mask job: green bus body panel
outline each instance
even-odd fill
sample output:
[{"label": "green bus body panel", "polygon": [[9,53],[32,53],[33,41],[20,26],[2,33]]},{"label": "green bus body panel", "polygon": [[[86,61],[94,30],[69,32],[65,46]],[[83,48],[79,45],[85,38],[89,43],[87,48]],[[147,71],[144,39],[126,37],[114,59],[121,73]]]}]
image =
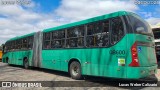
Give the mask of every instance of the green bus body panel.
[{"label": "green bus body panel", "polygon": [[[155,70],[155,73],[157,73],[157,65],[153,65],[155,66],[143,67],[127,67],[127,78],[131,79],[135,79],[144,78],[150,76],[151,74],[152,76],[151,71]],[[144,73],[141,72],[144,71]]]},{"label": "green bus body panel", "polygon": [[115,17],[119,16],[133,14],[131,12],[123,11],[118,11],[120,12],[116,12],[104,15],[92,18],[85,20],[83,20],[81,21],[68,24],[59,26],[57,27],[46,29],[42,32],[48,32],[56,30],[59,30],[67,28],[74,26],[82,25],[85,24],[97,21],[106,19]]},{"label": "green bus body panel", "polygon": [[[137,34],[126,34],[123,39],[115,45],[109,48],[96,48],[88,49],[90,48],[78,49],[63,49],[47,50],[43,50],[42,53],[42,68],[46,68],[51,69],[64,71],[68,72],[68,61],[72,59],[77,59],[81,63],[82,73],[84,75],[89,75],[107,77],[126,78],[130,78],[135,79],[142,78],[150,75],[150,70],[156,70],[157,66],[157,65],[146,67],[130,67],[129,64],[130,64],[132,60],[131,56],[131,52],[130,50],[135,41],[137,40]],[[112,55],[108,52],[110,52],[110,50],[125,50],[126,53],[123,55]],[[118,59],[120,58],[124,58],[125,60],[125,66],[119,66],[118,63]],[[145,42],[144,38],[145,40],[147,36],[143,35],[138,35],[141,40]],[[141,71],[145,71],[145,73],[141,74]],[[132,72],[134,71],[135,73]],[[89,63],[86,63],[87,62]]]},{"label": "green bus body panel", "polygon": [[[157,70],[157,66],[158,66],[156,62],[156,57],[154,53],[155,52],[155,48],[151,47],[141,46],[137,46],[137,51],[139,47],[141,47],[141,51],[139,52],[138,53],[138,58],[140,66],[138,67],[129,67],[129,65],[131,62],[132,57],[131,52],[131,48],[133,44],[137,41],[147,42],[149,43],[153,43],[154,38],[152,36],[151,41],[149,41],[147,40],[148,36],[140,34],[128,34],[127,39],[128,39],[127,42],[128,42],[127,44],[128,48],[126,49],[128,49],[127,60],[127,78],[132,78],[134,79],[147,77],[147,76],[151,75],[150,71],[154,71],[154,69],[156,74]],[[148,60],[148,57],[151,57],[152,59],[153,60]],[[146,73],[142,73],[142,71],[144,72]]]},{"label": "green bus body panel", "polygon": [[[112,55],[109,53],[111,49],[112,50],[126,50],[126,38],[123,38],[121,41],[114,46],[109,48],[92,48],[74,49],[70,49],[46,50],[42,50],[42,67],[45,68],[54,69],[58,70],[67,71],[68,73],[68,61],[72,59],[78,59],[81,64],[82,70],[82,74],[85,75],[103,76],[110,76],[122,78],[126,78],[125,69],[127,68],[119,66],[118,65],[118,57],[116,55]],[[124,57],[122,58],[126,58],[126,55],[124,55],[120,57],[119,58]],[[120,68],[122,70],[118,71],[116,70]],[[84,63],[87,62],[88,62],[88,64]]]},{"label": "green bus body panel", "polygon": [[[157,63],[156,59],[155,48],[153,45],[152,47],[146,46],[139,46],[137,47],[142,49],[141,50],[138,54],[138,57],[140,61],[140,65],[143,66],[152,66],[156,64]],[[155,38],[151,38],[151,40],[148,40],[148,39],[147,35],[146,37],[138,34],[136,36],[136,40],[150,43],[153,43],[154,39]]]},{"label": "green bus body panel", "polygon": [[25,50],[27,51],[23,50],[25,51],[13,51],[12,53],[12,51],[5,54],[4,54],[3,58],[3,62],[5,62],[6,64],[6,58],[8,57],[9,58],[9,62],[8,63],[10,64],[19,65],[23,65],[23,61],[25,57],[27,57],[29,61],[29,65],[32,66],[32,59],[33,51],[31,50]]}]

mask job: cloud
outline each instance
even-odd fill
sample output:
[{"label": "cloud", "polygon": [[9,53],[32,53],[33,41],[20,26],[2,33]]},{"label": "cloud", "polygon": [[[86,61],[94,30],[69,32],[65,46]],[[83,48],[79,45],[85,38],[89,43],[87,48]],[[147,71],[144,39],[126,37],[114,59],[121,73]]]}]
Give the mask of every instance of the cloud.
[{"label": "cloud", "polygon": [[138,12],[141,14],[146,18],[148,18],[152,17],[155,12]]},{"label": "cloud", "polygon": [[[13,5],[0,5],[0,45],[6,41],[7,40],[14,37],[19,36],[30,33],[38,31],[42,31],[43,29],[48,28],[62,24],[63,21],[59,21],[54,15],[46,13],[47,14],[41,13],[33,12],[35,11],[31,9],[38,6],[32,1],[30,6],[23,6],[15,4]],[[39,4],[38,5],[39,7]]]},{"label": "cloud", "polygon": [[145,20],[150,24],[152,28],[156,27],[160,27],[160,18],[151,17]]},{"label": "cloud", "polygon": [[145,20],[149,23],[149,24],[153,26],[158,24],[159,22],[160,24],[160,18],[151,17]]},{"label": "cloud", "polygon": [[78,0],[80,1],[74,0],[62,0],[61,4],[57,10],[55,12],[58,16],[62,16],[61,17],[70,19],[74,21],[75,21],[91,17],[95,16],[109,13],[122,10],[131,11],[135,12],[134,11],[139,9],[138,6],[135,5],[134,2],[129,0],[130,1],[123,0],[125,1],[115,0],[114,1],[108,0],[109,1],[105,0]]},{"label": "cloud", "polygon": [[160,23],[160,18],[157,17],[157,18],[153,16],[157,15],[157,12],[138,12],[144,16],[144,18],[147,18],[145,19],[152,27],[157,26],[158,23]]},{"label": "cloud", "polygon": [[76,1],[78,0],[62,0],[60,5],[57,9],[50,12],[51,13],[36,12],[36,11],[40,6],[40,4],[36,3],[32,0],[30,4],[31,5],[20,5],[16,4],[12,5],[0,5],[0,35],[0,44],[4,43],[7,40],[13,37],[23,35],[29,33],[38,31],[42,30],[46,28],[54,27],[62,24],[80,20],[92,17],[99,15],[105,14],[121,10],[125,10],[134,12],[139,9],[138,6],[135,5],[133,1],[125,1],[115,0],[111,1],[103,0],[82,0]]}]

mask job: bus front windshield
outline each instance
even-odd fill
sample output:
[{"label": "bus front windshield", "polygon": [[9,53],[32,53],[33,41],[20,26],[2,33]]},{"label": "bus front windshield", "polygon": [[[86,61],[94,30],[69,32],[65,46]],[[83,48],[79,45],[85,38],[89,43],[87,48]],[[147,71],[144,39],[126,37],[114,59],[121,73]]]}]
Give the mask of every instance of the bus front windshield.
[{"label": "bus front windshield", "polygon": [[134,33],[141,34],[143,34],[153,36],[153,32],[152,32],[151,28],[147,22],[139,17],[140,16],[134,15],[129,15],[129,19],[131,24],[134,31]]}]

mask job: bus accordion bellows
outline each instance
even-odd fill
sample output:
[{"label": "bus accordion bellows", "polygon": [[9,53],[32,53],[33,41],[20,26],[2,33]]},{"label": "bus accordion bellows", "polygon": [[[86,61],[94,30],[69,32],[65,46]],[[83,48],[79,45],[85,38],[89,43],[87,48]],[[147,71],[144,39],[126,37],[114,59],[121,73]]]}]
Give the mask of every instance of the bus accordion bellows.
[{"label": "bus accordion bellows", "polygon": [[44,68],[62,71],[69,72],[69,73],[73,79],[81,79],[83,75],[87,75],[105,77],[121,78],[130,79],[135,79],[144,78],[156,73],[157,69],[157,62],[155,53],[155,49],[154,36],[152,31],[150,27],[147,22],[142,19],[137,15],[131,12],[123,11],[116,12],[100,16],[77,22],[56,27],[43,30],[42,32],[37,32],[18,37],[13,38],[7,41],[5,44],[3,59],[4,64],[5,63],[19,65],[23,65],[25,69],[31,66],[34,67]]}]

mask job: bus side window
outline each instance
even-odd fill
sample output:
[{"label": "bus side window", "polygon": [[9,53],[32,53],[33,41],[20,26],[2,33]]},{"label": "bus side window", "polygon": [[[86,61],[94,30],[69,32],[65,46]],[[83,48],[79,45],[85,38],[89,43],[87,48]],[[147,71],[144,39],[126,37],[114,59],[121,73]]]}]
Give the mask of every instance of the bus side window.
[{"label": "bus side window", "polygon": [[49,46],[51,46],[50,43],[51,37],[50,39],[51,35],[50,37],[51,33],[49,32],[47,33],[45,33],[43,39],[43,48],[46,49],[52,48]]},{"label": "bus side window", "polygon": [[10,49],[10,42],[7,42],[6,45],[7,45],[6,50],[9,51]]},{"label": "bus side window", "polygon": [[109,44],[109,33],[110,35],[109,30],[109,20],[105,20],[102,24],[103,32],[102,30],[103,40],[103,45],[101,46],[108,46]]},{"label": "bus side window", "polygon": [[28,49],[32,49],[33,45],[33,36],[29,36],[31,37],[28,37]]},{"label": "bus side window", "polygon": [[13,41],[9,42],[11,43],[10,47],[12,51],[13,49]]},{"label": "bus side window", "polygon": [[84,26],[82,25],[83,26],[79,26],[72,28],[68,29],[67,32],[67,48],[74,47],[79,47],[77,48],[81,47],[84,47]]},{"label": "bus side window", "polygon": [[109,21],[107,20],[105,21],[101,21],[89,24],[87,27],[87,41],[86,39],[87,43],[87,47],[99,47],[108,46],[109,40]]},{"label": "bus side window", "polygon": [[94,42],[94,46],[101,47],[102,47],[103,43],[102,38],[103,38],[102,29],[102,22],[100,20],[98,23],[97,21],[94,25],[94,35],[95,41]]},{"label": "bus side window", "polygon": [[16,39],[15,44],[15,48],[17,51],[18,48],[18,44],[17,46],[18,41]]},{"label": "bus side window", "polygon": [[63,30],[59,30],[61,31],[53,31],[52,34],[51,44],[51,48],[60,48],[64,47],[65,41],[65,31]]},{"label": "bus side window", "polygon": [[19,49],[23,48],[22,47],[22,39],[18,39],[20,40],[17,40],[18,48]]},{"label": "bus side window", "polygon": [[124,35],[124,30],[123,23],[120,17],[116,18],[111,19],[112,22],[111,23],[112,30],[111,31],[111,44],[113,45],[117,43]]},{"label": "bus side window", "polygon": [[87,38],[86,39],[87,47],[93,47],[94,45],[94,36],[92,35],[94,35],[93,31],[94,33],[94,28],[93,24],[89,24],[88,26],[87,24]]},{"label": "bus side window", "polygon": [[17,40],[19,42],[17,43],[18,45],[18,49],[21,49],[21,39]]},{"label": "bus side window", "polygon": [[102,28],[102,24],[99,22],[94,22],[96,23],[92,23],[87,26],[87,41],[86,39],[87,43],[87,47],[91,47],[102,46],[102,33],[101,35]]},{"label": "bus side window", "polygon": [[50,47],[50,41],[46,41],[44,42],[45,46],[44,44],[45,49],[49,49]]},{"label": "bus side window", "polygon": [[16,41],[12,41],[14,42],[13,47],[14,51],[16,48]]},{"label": "bus side window", "polygon": [[23,38],[25,39],[22,39],[22,47],[23,49],[27,49],[27,45],[28,41],[27,38]]},{"label": "bus side window", "polygon": [[11,49],[15,50],[16,48],[16,40],[15,40],[13,41],[12,42],[13,48]]}]

